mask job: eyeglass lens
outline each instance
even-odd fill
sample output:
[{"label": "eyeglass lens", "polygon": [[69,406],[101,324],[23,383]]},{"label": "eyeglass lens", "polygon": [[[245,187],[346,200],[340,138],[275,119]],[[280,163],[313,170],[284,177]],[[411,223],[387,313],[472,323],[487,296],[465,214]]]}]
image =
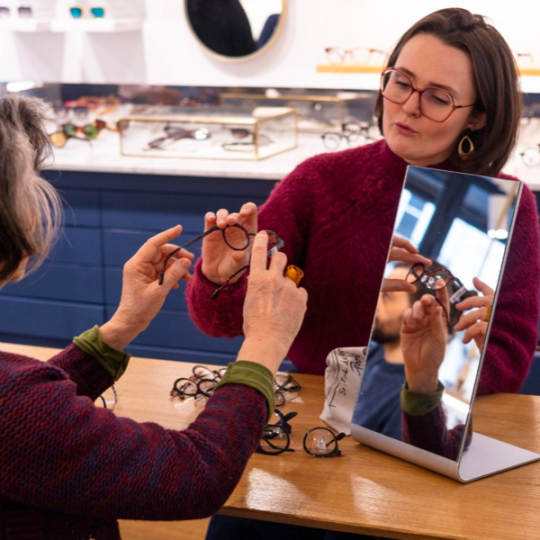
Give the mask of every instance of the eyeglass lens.
[{"label": "eyeglass lens", "polygon": [[[454,103],[451,95],[443,90],[434,88],[428,88],[420,94],[420,109],[423,115],[432,120],[438,122],[443,122],[450,116],[454,109]],[[382,95],[391,102],[398,104],[402,104],[406,102],[412,94],[414,90],[411,79],[407,76],[395,70],[387,70],[383,75],[381,87]]]}]

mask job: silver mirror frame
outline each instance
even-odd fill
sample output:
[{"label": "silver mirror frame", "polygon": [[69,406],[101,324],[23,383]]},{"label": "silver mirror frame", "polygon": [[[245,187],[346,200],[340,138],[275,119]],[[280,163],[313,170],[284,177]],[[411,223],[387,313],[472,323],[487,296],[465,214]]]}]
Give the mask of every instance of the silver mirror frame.
[{"label": "silver mirror frame", "polygon": [[281,0],[283,8],[278,25],[274,33],[267,43],[259,50],[249,55],[238,57],[230,57],[217,53],[208,47],[200,40],[193,27],[189,16],[187,4],[188,0],[184,0],[184,11],[188,26],[192,34],[201,48],[209,55],[213,58],[222,62],[236,64],[246,62],[256,58],[265,53],[268,49],[272,47],[282,33],[287,14],[288,0]]},{"label": "silver mirror frame", "polygon": [[[379,433],[353,423],[351,427],[352,438],[361,443],[443,475],[463,483],[467,483],[508,470],[538,461],[540,461],[540,454],[535,453],[507,443],[474,432],[470,446],[464,451],[464,437],[461,444],[458,460],[452,460],[419,448],[407,443]],[[482,351],[475,383],[469,407],[472,412],[489,339],[493,317],[487,331],[487,341]],[[516,195],[515,209],[510,227],[510,233],[507,244],[510,245],[517,216],[523,186],[520,182]],[[495,310],[507,260],[509,249],[506,249],[501,268],[494,304]],[[469,412],[463,433],[467,433],[471,426],[473,414]],[[410,170],[408,166],[405,176],[403,188]],[[397,228],[394,223],[393,231]]]}]

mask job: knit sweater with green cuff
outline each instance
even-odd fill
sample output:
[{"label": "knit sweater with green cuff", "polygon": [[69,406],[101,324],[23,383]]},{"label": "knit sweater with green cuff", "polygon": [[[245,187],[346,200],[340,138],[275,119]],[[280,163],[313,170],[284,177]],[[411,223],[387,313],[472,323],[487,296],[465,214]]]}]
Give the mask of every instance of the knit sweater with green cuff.
[{"label": "knit sweater with green cuff", "polygon": [[103,344],[97,328],[75,339],[75,343],[45,363],[26,357],[0,352],[0,520],[4,540],[27,538],[59,540],[77,538],[119,539],[118,519],[167,520],[199,519],[214,514],[224,504],[240,479],[248,460],[258,445],[263,429],[272,410],[273,378],[270,370],[250,362],[238,362],[230,366],[222,382],[197,419],[184,431],[167,430],[154,423],[140,424],[129,419],[116,417],[110,410],[95,407],[93,403],[125,370],[130,357]]}]

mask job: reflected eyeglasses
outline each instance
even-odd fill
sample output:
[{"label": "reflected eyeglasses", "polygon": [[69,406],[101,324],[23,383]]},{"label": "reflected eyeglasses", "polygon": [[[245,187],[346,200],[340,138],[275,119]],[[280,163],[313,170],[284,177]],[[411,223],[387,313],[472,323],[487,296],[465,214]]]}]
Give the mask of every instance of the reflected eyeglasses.
[{"label": "reflected eyeglasses", "polygon": [[418,92],[419,96],[419,106],[421,114],[427,118],[438,123],[443,123],[451,116],[456,109],[473,107],[477,104],[463,105],[457,105],[453,96],[446,91],[439,88],[431,87],[421,90],[415,87],[410,77],[404,73],[395,68],[390,68],[383,71],[381,78],[380,90],[383,97],[387,100],[393,103],[402,105],[411,97],[414,92]]},{"label": "reflected eyeglasses", "polygon": [[[441,290],[449,286],[450,283],[454,283],[459,288],[449,298],[450,304],[454,304],[459,303],[470,297],[475,295],[466,289],[462,282],[447,269],[441,266],[432,269],[428,269],[421,263],[417,263],[410,268],[406,277],[406,281],[411,284],[419,284],[426,289],[433,291]],[[450,318],[447,308],[434,296],[435,299],[443,309],[446,317],[448,331],[450,335],[453,335],[453,328],[450,323]]]},{"label": "reflected eyeglasses", "polygon": [[[264,429],[259,445],[256,452],[266,455],[277,455],[287,452],[292,452],[296,450],[290,448],[292,428],[288,421],[297,416],[297,412],[291,412],[285,415],[280,411],[276,409],[275,413],[279,419],[273,424],[267,424]],[[303,441],[303,447],[306,452],[313,457],[322,458],[338,457],[342,455],[339,449],[338,442],[344,438],[347,434],[340,433],[336,435],[332,430],[322,427],[316,427],[309,430],[305,435]]]}]

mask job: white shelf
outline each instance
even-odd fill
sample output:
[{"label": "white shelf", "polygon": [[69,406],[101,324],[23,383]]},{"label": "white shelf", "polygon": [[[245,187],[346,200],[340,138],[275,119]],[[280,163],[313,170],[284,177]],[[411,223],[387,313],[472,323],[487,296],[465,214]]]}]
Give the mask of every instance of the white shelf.
[{"label": "white shelf", "polygon": [[104,19],[86,19],[76,20],[67,18],[65,19],[53,19],[51,28],[53,32],[78,32],[76,31],[91,33],[108,33],[132,31],[136,31],[142,29],[142,20],[133,18],[127,19],[102,18]]},{"label": "white shelf", "polygon": [[51,19],[35,18],[29,18],[11,17],[6,19],[0,20],[0,30],[9,30],[15,32],[47,32],[51,30]]}]

